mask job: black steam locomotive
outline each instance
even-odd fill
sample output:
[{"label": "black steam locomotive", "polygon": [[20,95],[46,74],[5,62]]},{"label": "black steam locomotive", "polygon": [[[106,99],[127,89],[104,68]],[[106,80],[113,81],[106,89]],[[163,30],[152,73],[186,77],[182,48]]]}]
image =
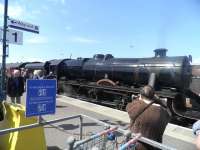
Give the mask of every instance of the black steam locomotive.
[{"label": "black steam locomotive", "polygon": [[[60,80],[59,84],[64,90],[73,95],[75,93],[83,94],[99,103],[111,105],[119,109],[123,109],[127,103],[131,101],[133,96],[137,96],[142,86],[147,85],[151,73],[155,73],[156,75],[155,89],[156,93],[161,99],[165,100],[168,106],[176,117],[181,118],[200,119],[200,96],[199,98],[200,90],[198,75],[200,76],[200,72],[197,67],[191,66],[191,56],[166,57],[166,49],[157,49],[155,52],[155,56],[150,58],[115,58],[110,54],[105,55],[99,54],[96,55],[92,58],[79,58],[76,60],[65,60],[61,69],[66,80]],[[192,74],[196,70],[196,76]]]},{"label": "black steam locomotive", "polygon": [[24,68],[31,69],[43,69],[47,73],[52,72],[57,76],[58,84],[58,92],[67,94],[67,95],[71,96],[88,97],[85,99],[102,104],[111,106],[120,109],[124,109],[127,103],[132,101],[133,97],[138,96],[141,87],[148,84],[149,78],[152,73],[156,74],[155,86],[154,86],[156,94],[165,102],[172,112],[175,117],[179,119],[184,119],[195,120],[200,119],[200,96],[199,98],[200,90],[200,66],[191,66],[191,56],[184,56],[170,57],[166,56],[167,49],[155,49],[155,57],[145,58],[115,58],[110,54],[105,55],[97,54],[92,58],[80,58],[74,59],[54,60],[43,63],[30,63],[25,65]]},{"label": "black steam locomotive", "polygon": [[97,82],[99,85],[101,79],[107,79],[112,82],[113,86],[117,84],[130,87],[131,86],[140,87],[147,84],[151,73],[156,73],[157,77],[156,87],[161,89],[168,89],[175,88],[181,90],[187,89],[189,87],[191,76],[191,67],[189,59],[185,56],[171,57],[165,57],[166,49],[159,50],[155,50],[155,57],[149,58],[115,58],[110,54],[105,55],[99,54],[95,55],[92,59],[84,59],[80,58],[76,60],[67,60],[63,63],[65,64],[63,69],[65,75],[68,80],[80,80],[82,79],[93,82]]}]

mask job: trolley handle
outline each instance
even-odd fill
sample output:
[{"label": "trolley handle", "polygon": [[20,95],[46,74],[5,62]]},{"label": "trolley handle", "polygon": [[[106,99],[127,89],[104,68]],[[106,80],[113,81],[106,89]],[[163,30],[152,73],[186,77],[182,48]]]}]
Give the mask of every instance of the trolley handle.
[{"label": "trolley handle", "polygon": [[108,129],[96,134],[90,137],[93,139],[94,139],[101,136],[114,131],[118,129],[118,127],[115,127]]},{"label": "trolley handle", "polygon": [[130,146],[131,144],[135,144],[140,137],[142,136],[141,133],[138,133],[134,138],[130,140],[119,148],[119,150],[124,150]]}]

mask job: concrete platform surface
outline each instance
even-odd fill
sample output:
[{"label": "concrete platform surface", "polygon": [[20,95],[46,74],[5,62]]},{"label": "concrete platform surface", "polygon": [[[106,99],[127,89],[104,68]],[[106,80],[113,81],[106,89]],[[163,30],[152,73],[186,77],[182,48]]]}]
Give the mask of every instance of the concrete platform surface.
[{"label": "concrete platform surface", "polygon": [[[62,150],[66,148],[67,139],[71,136],[76,137],[74,138],[79,139],[80,135],[79,124],[79,119],[71,119],[73,120],[64,121],[44,126],[46,141],[47,149],[50,150]],[[95,113],[95,111],[90,111],[86,109],[82,109],[81,107],[78,107],[67,102],[70,98],[59,96],[57,96],[56,100],[56,113],[52,115],[44,115],[41,117],[45,120],[51,120],[66,117],[82,114],[92,117],[109,124],[123,128],[128,125],[128,124],[116,119],[106,116],[103,115],[99,113]],[[103,126],[97,123],[92,120],[84,118],[83,121],[83,138],[89,137],[90,135],[101,131],[105,129],[104,128]],[[26,97],[24,93],[24,95],[22,98],[22,104],[25,105],[25,101]],[[10,98],[8,97],[7,101],[10,102]],[[85,108],[86,108],[87,104],[86,104]],[[120,138],[119,141],[121,141]]]},{"label": "concrete platform surface", "polygon": [[[41,117],[46,120],[56,119],[79,114],[84,114],[113,125],[118,126],[122,128],[126,127],[129,123],[129,118],[126,112],[94,104],[68,97],[64,96],[58,95],[56,105],[56,113],[53,115],[45,115]],[[53,124],[54,125],[48,125],[44,127],[45,131],[46,143],[49,150],[60,150],[66,148],[66,144],[68,137],[74,135],[77,139],[79,136],[79,121],[76,119],[73,120],[65,121]],[[194,140],[195,138],[192,133],[191,129],[186,128],[171,124],[168,124],[163,139],[163,143],[179,150],[195,150]],[[91,135],[91,133],[95,133],[103,130],[103,126],[98,124],[93,121],[86,119],[83,124],[84,128],[84,132],[83,136]],[[22,99],[22,104],[26,105],[25,104],[25,93]],[[8,101],[10,101],[9,99],[8,97]]]}]

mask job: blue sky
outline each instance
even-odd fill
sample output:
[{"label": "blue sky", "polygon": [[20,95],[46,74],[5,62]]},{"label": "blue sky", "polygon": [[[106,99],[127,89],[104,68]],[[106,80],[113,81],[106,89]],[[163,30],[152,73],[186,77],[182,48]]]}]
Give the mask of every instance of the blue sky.
[{"label": "blue sky", "polygon": [[[42,60],[48,60],[56,58],[68,58],[72,53],[72,58],[81,57],[91,57],[97,53],[110,53],[117,57],[149,57],[154,55],[152,51],[156,48],[163,47],[168,49],[168,55],[172,56],[179,55],[187,55],[191,54],[196,62],[200,60],[200,0],[112,0],[30,0],[9,0],[9,16],[13,18],[32,23],[40,26],[40,34],[36,34],[24,32],[24,42],[22,46],[9,44],[9,56],[7,60],[8,62]],[[3,5],[4,1],[0,0],[0,24],[3,25]]]}]

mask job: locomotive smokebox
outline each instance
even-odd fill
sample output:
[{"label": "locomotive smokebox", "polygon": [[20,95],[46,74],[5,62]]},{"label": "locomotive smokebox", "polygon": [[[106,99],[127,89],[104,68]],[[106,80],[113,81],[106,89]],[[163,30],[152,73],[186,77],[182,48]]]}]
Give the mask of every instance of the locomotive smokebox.
[{"label": "locomotive smokebox", "polygon": [[166,57],[166,54],[168,50],[164,48],[158,48],[160,49],[156,49],[154,50],[155,54],[155,57]]}]

